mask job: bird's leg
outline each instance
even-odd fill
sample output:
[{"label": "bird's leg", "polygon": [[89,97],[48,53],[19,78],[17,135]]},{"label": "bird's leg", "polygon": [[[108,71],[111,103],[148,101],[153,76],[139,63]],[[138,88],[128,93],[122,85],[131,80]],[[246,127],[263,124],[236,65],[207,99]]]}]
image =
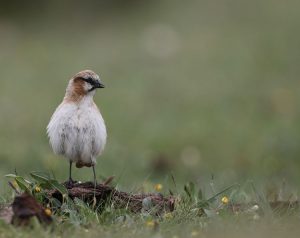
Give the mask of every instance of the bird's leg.
[{"label": "bird's leg", "polygon": [[72,178],[72,163],[74,162],[70,161],[69,166],[69,175],[68,186],[71,186],[75,183],[74,182]]},{"label": "bird's leg", "polygon": [[95,166],[94,164],[92,167],[93,171],[94,181],[94,188],[96,188],[97,183],[96,179]]},{"label": "bird's leg", "polygon": [[96,179],[95,166],[96,165],[92,165],[94,180],[94,191],[93,202],[93,206],[92,204],[93,208],[95,207],[97,203],[96,194],[96,187],[97,183]]}]

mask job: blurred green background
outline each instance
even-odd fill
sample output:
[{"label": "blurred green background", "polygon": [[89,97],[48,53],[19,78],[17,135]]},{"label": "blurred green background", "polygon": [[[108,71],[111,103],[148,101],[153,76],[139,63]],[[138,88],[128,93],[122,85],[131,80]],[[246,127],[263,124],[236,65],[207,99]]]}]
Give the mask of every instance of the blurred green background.
[{"label": "blurred green background", "polygon": [[[2,1],[0,14],[0,178],[16,169],[22,176],[34,170],[53,172],[59,180],[67,179],[68,163],[52,153],[46,134],[46,127],[52,114],[63,97],[68,80],[77,72],[84,69],[92,69],[100,75],[107,88],[98,91],[95,99],[106,121],[109,136],[105,153],[98,160],[97,173],[105,176],[116,175],[120,185],[133,187],[141,185],[145,181],[167,183],[172,172],[178,183],[209,180],[212,174],[222,184],[249,179],[268,181],[285,179],[290,183],[297,185],[300,178],[300,120],[299,93],[300,55],[299,51],[300,27],[300,1],[243,1],[202,1],[160,0],[146,1],[130,0],[104,1]],[[74,178],[84,180],[93,178],[90,169],[74,169]],[[1,191],[7,191],[6,180],[1,178]]]}]

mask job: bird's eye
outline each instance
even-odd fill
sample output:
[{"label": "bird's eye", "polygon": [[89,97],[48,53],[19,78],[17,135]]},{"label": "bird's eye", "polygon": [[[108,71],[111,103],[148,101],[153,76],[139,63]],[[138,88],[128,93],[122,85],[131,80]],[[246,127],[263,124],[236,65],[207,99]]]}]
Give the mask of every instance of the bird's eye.
[{"label": "bird's eye", "polygon": [[94,84],[94,79],[90,78],[88,78],[87,81],[89,83],[92,85]]}]

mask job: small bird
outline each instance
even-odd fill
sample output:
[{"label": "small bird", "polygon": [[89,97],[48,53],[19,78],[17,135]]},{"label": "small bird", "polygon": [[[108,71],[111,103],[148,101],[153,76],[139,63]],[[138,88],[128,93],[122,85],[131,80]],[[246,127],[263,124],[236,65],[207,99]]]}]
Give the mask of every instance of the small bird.
[{"label": "small bird", "polygon": [[57,108],[52,116],[47,128],[47,133],[53,150],[55,154],[62,155],[69,160],[69,177],[68,184],[71,185],[75,182],[72,179],[72,164],[75,163],[77,168],[85,167],[93,167],[94,184],[96,187],[96,176],[95,171],[96,157],[102,154],[106,143],[107,134],[104,120],[98,108],[93,99],[97,88],[105,88],[97,74],[90,70],[83,70],[72,77],[69,81],[63,101]]}]

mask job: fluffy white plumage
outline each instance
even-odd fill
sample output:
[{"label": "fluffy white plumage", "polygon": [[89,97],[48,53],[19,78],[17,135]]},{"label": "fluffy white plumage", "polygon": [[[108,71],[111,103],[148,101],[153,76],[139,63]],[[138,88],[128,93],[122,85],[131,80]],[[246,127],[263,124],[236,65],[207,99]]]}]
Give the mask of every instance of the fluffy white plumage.
[{"label": "fluffy white plumage", "polygon": [[96,88],[103,87],[98,76],[93,72],[89,70],[78,72],[69,82],[63,102],[58,107],[54,113],[47,127],[47,131],[54,153],[62,155],[72,162],[76,162],[76,167],[81,167],[85,166],[90,167],[96,165],[96,157],[102,154],[106,143],[106,139],[107,135],[104,121],[100,112],[93,100]]}]

